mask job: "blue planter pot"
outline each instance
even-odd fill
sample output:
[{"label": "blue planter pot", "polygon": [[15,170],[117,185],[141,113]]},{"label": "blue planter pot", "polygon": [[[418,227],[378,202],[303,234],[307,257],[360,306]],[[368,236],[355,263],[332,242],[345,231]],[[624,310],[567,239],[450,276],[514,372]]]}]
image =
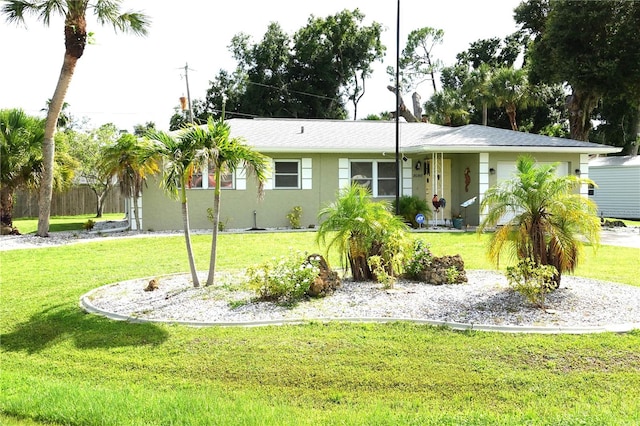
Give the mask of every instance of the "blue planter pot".
[{"label": "blue planter pot", "polygon": [[454,218],[453,221],[453,227],[456,229],[463,229],[464,223],[464,219],[462,218]]}]

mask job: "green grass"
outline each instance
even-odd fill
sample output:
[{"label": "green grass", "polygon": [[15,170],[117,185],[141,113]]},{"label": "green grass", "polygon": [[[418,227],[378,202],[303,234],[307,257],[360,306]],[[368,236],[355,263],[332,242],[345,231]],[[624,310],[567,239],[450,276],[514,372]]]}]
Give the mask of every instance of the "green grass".
[{"label": "green grass", "polygon": [[[640,424],[640,330],[626,334],[570,335],[518,335],[456,331],[405,323],[375,324],[313,323],[305,325],[250,328],[191,328],[182,326],[117,322],[81,312],[77,299],[88,290],[119,280],[188,270],[183,238],[173,237],[98,241],[59,247],[2,252],[0,270],[0,423],[11,425],[58,424],[70,425],[347,424],[363,425],[432,424],[599,424]],[[286,252],[291,248],[318,252],[314,233],[246,234],[220,234],[219,269],[238,269]],[[624,270],[636,271],[639,249],[604,246],[594,255],[589,249],[577,274],[640,286],[638,274],[617,275]],[[430,243],[435,254],[462,254],[468,269],[491,268],[484,254],[487,235],[457,234],[416,234]],[[193,239],[198,267],[206,269],[211,237],[197,234]]]},{"label": "green grass", "polygon": [[[84,230],[83,226],[88,220],[92,220],[96,222],[112,220],[123,220],[124,214],[122,213],[110,213],[104,214],[102,218],[97,218],[92,214],[72,216],[52,216],[50,219],[50,232]],[[21,218],[13,220],[13,224],[23,235],[37,232],[38,217],[34,218]]]}]

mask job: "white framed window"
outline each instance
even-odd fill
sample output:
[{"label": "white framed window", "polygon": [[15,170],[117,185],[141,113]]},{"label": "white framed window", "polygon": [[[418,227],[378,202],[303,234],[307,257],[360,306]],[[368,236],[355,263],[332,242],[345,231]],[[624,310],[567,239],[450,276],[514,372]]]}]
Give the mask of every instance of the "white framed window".
[{"label": "white framed window", "polygon": [[274,160],[273,175],[273,189],[301,189],[301,183],[300,160]]},{"label": "white framed window", "polygon": [[[215,189],[216,185],[215,178],[215,166],[210,163],[208,168],[195,171],[191,177],[189,188],[194,189]],[[221,174],[221,189],[235,189],[235,181],[233,173],[226,172]]]},{"label": "white framed window", "polygon": [[386,160],[351,160],[349,164],[350,168],[349,174],[351,183],[356,183],[370,188],[374,197],[395,197],[397,188],[396,179],[396,166],[394,161]]}]

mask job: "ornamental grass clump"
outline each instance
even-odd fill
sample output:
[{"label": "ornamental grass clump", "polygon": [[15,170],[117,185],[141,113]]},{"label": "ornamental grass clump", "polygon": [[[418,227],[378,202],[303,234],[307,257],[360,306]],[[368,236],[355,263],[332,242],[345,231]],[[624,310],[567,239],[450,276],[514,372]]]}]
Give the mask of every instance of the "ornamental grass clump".
[{"label": "ornamental grass clump", "polygon": [[257,293],[259,299],[284,303],[292,303],[301,299],[307,292],[320,271],[319,267],[320,257],[314,257],[299,251],[292,251],[289,255],[278,258],[274,258],[261,264],[247,269],[248,283],[249,287]]}]

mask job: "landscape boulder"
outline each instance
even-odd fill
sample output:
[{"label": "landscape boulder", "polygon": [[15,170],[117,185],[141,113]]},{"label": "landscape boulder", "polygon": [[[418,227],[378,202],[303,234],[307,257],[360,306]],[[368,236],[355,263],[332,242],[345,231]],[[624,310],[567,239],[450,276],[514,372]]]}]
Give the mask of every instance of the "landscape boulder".
[{"label": "landscape boulder", "polygon": [[422,273],[422,279],[424,282],[436,285],[466,283],[467,281],[466,273],[464,269],[464,262],[461,256],[459,254],[452,256],[433,257],[430,264]]}]

